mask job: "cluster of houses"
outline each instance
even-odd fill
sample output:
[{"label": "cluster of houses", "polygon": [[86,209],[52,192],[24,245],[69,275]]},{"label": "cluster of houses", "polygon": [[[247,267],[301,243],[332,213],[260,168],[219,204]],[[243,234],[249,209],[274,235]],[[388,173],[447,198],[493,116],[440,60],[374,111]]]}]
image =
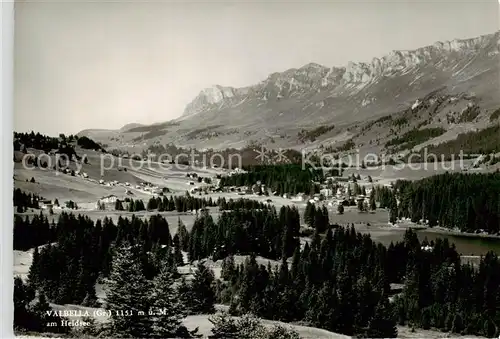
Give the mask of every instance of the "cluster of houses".
[{"label": "cluster of houses", "polygon": [[70,175],[72,175],[86,179],[89,177],[87,173],[85,172],[81,172],[77,170],[76,171],[69,169],[71,168],[66,167],[64,168],[59,169],[59,172]]},{"label": "cluster of houses", "polygon": [[246,171],[237,167],[231,170],[231,171],[226,174],[229,176],[230,176],[238,174],[246,173]]},{"label": "cluster of houses", "polygon": [[44,199],[39,201],[39,207],[44,210],[50,210],[50,209],[55,210],[59,210],[74,209],[69,207],[68,206],[68,202],[66,202],[66,207],[63,203],[63,205],[60,205],[56,198],[55,200]]},{"label": "cluster of houses", "polygon": [[119,185],[120,183],[116,180],[107,182],[102,179],[100,179],[99,182],[99,184],[109,187],[113,187]]},{"label": "cluster of houses", "polygon": [[137,189],[152,193],[153,194],[161,194],[166,191],[168,191],[169,190],[165,188],[161,188],[158,186],[148,182],[143,182],[141,183],[135,187]]},{"label": "cluster of houses", "polygon": [[219,187],[213,184],[209,184],[211,185],[197,186],[195,186],[190,189],[189,192],[190,194],[194,194],[199,193],[199,194],[203,193],[206,194],[220,192],[224,191]]},{"label": "cluster of houses", "polygon": [[358,204],[360,200],[364,204],[368,204],[370,195],[373,189],[373,184],[369,183],[361,185],[364,189],[364,194],[359,194],[353,195],[353,190],[354,182],[350,180],[348,181],[340,181],[333,177],[329,177],[324,183],[320,183],[320,189],[319,193],[309,196],[303,193],[300,193],[294,196],[290,196],[289,194],[284,194],[283,198],[290,199],[295,202],[308,202],[314,204],[326,204],[329,206],[337,206],[341,204],[346,205],[353,200]]},{"label": "cluster of houses", "polygon": [[40,208],[43,209],[57,208],[59,207],[58,204],[55,203],[55,201],[44,199],[45,200],[40,200],[39,203]]},{"label": "cluster of houses", "polygon": [[99,209],[100,205],[107,204],[114,204],[118,200],[117,196],[113,195],[108,195],[97,200],[95,209]]},{"label": "cluster of houses", "polygon": [[262,184],[259,180],[256,183],[251,186],[244,186],[240,187],[232,186],[220,188],[220,191],[225,192],[235,192],[239,194],[237,195],[249,195],[253,194],[260,195],[264,194],[267,190],[266,185]]},{"label": "cluster of houses", "polygon": [[[161,188],[148,182],[143,182],[135,186],[135,189],[141,190],[147,192],[149,192],[153,194],[160,194],[166,191],[168,191],[169,190],[165,188]],[[99,179],[99,184],[109,187],[120,186],[118,185],[123,185],[127,187],[132,187],[132,185],[128,182],[120,183],[120,182],[116,180],[112,181],[104,181],[103,179]],[[128,192],[132,192],[128,189],[126,194],[130,194]]]}]

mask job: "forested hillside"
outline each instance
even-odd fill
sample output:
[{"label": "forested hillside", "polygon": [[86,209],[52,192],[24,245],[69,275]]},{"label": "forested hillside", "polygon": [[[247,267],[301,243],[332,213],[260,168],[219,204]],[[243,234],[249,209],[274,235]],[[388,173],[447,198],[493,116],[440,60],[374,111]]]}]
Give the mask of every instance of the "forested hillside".
[{"label": "forested hillside", "polygon": [[438,225],[452,229],[456,228],[462,231],[469,232],[484,230],[490,233],[498,233],[500,229],[500,172],[489,174],[465,174],[459,173],[439,175],[413,182],[401,180],[395,183],[396,196],[401,200],[397,210],[399,217],[410,217],[414,222],[424,219],[429,220],[429,225],[434,226]]}]

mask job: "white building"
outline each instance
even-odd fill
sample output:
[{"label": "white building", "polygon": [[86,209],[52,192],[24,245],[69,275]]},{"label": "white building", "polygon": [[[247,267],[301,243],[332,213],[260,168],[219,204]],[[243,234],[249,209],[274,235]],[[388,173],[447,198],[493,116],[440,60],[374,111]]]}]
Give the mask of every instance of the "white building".
[{"label": "white building", "polygon": [[294,198],[293,196],[292,201],[295,201],[300,202],[304,201],[305,197],[303,193],[301,193],[297,194]]},{"label": "white building", "polygon": [[331,197],[333,194],[333,190],[329,188],[325,188],[320,190],[320,194],[321,194],[325,197]]},{"label": "white building", "polygon": [[102,203],[115,203],[117,199],[118,198],[114,195],[111,195],[104,197],[98,200]]}]

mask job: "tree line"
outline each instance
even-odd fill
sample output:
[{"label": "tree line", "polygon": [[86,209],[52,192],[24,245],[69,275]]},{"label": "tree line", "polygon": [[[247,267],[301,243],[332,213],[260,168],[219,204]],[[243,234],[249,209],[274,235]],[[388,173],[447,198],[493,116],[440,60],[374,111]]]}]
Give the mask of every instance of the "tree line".
[{"label": "tree line", "polygon": [[481,174],[445,173],[413,182],[401,180],[397,181],[394,187],[395,193],[400,202],[397,207],[397,217],[409,217],[415,222],[423,219],[428,221],[430,226],[440,226],[452,229],[456,228],[465,232],[475,232],[481,230],[491,233],[498,233],[500,229],[500,173]]},{"label": "tree line", "polygon": [[[303,193],[311,194],[319,193],[319,183],[324,182],[325,178],[322,170],[314,169],[310,166],[304,170],[301,165],[291,164],[286,164],[282,165],[265,165],[245,167],[246,172],[222,177],[220,183],[221,186],[251,186],[259,182],[264,185],[273,192],[279,195],[286,193],[292,194]],[[333,169],[331,175],[337,175],[337,169]]]},{"label": "tree line", "polygon": [[426,141],[439,136],[446,132],[445,128],[439,127],[434,128],[414,129],[407,132],[400,136],[394,138],[390,140],[386,143],[385,147],[398,146],[396,150],[410,149],[417,145],[422,143]]},{"label": "tree line", "polygon": [[[272,209],[258,210],[239,209],[223,213],[216,223],[206,211],[198,216],[190,233],[180,221],[177,233],[172,237],[166,220],[158,214],[146,220],[135,218],[119,218],[116,225],[108,218],[94,222],[88,218],[62,213],[56,227],[56,245],[46,245],[40,250],[35,249],[28,279],[51,302],[96,305],[95,283],[101,280],[111,286],[104,308],[117,309],[117,303],[132,303],[148,310],[157,306],[148,303],[149,296],[166,291],[168,298],[197,301],[195,305],[182,308],[194,312],[209,312],[202,305],[214,304],[200,296],[212,296],[211,292],[216,286],[215,299],[230,305],[231,313],[240,315],[251,313],[263,318],[284,321],[298,321],[339,333],[369,337],[393,337],[397,336],[396,323],[425,328],[431,327],[461,333],[497,336],[500,313],[495,305],[500,299],[500,269],[497,256],[490,252],[481,260],[478,268],[461,264],[459,255],[446,239],[420,243],[414,231],[407,231],[403,241],[386,247],[373,241],[369,235],[356,233],[354,228],[328,227],[325,234],[316,232],[301,250],[298,239],[298,211],[283,206],[279,214]],[[176,267],[184,264],[182,250],[187,250],[189,260],[203,259],[210,256],[214,259],[225,258],[221,282],[214,282],[209,271],[199,266],[198,270],[204,274],[199,285],[181,281],[178,289],[186,291],[173,298],[167,287],[139,289],[133,286],[154,286],[155,277],[162,276],[161,281],[178,277]],[[130,324],[117,315],[111,322],[113,333],[135,335],[144,329],[154,334],[158,319],[137,314]],[[278,268],[256,264],[256,254],[282,261]],[[389,302],[390,283],[404,284],[403,293]],[[233,254],[249,254],[248,261],[238,266],[234,264]]]},{"label": "tree line", "polygon": [[247,198],[229,199],[219,197],[216,201],[211,198],[198,198],[187,194],[184,196],[173,196],[167,197],[165,196],[151,197],[145,206],[143,201],[139,199],[136,200],[129,198],[123,200],[117,199],[115,203],[115,210],[121,211],[126,210],[130,212],[145,211],[143,210],[153,211],[155,210],[159,212],[172,211],[182,212],[195,211],[210,207],[219,207],[221,211],[243,208],[248,209],[260,209],[269,208],[268,204]]},{"label": "tree line", "polygon": [[58,153],[67,155],[69,160],[70,160],[74,157],[79,160],[80,159],[71,143],[79,137],[71,135],[67,137],[62,133],[59,138],[47,136],[39,133],[34,133],[33,131],[30,133],[22,133],[14,132],[14,139],[13,143],[14,151],[20,151],[27,154],[27,148],[32,148],[43,151],[47,153],[51,152],[54,148]]},{"label": "tree line", "polygon": [[210,257],[214,260],[222,259],[231,254],[248,254],[255,253],[264,257],[274,259],[290,256],[299,245],[300,217],[298,210],[294,207],[283,206],[278,213],[274,207],[258,210],[238,209],[221,213],[216,223],[208,212],[204,212],[195,220],[189,236],[189,244],[187,248],[189,259],[194,260]]},{"label": "tree line", "polygon": [[14,189],[13,196],[13,203],[18,213],[22,213],[29,208],[38,209],[40,208],[39,203],[40,200],[43,200],[43,198],[34,193],[24,193],[21,189],[17,188],[18,189]]},{"label": "tree line", "polygon": [[[454,159],[455,160],[459,159],[461,152],[466,155],[493,154],[500,150],[500,124],[494,125],[478,131],[472,131],[464,133],[458,135],[456,139],[435,145],[426,146],[427,154],[423,148],[420,153],[420,157],[417,161],[432,162],[436,160],[431,155],[433,154],[438,156],[437,161],[441,161],[444,157],[445,161]],[[429,155],[427,159],[425,159],[425,155]],[[411,160],[416,160],[414,156]]]}]

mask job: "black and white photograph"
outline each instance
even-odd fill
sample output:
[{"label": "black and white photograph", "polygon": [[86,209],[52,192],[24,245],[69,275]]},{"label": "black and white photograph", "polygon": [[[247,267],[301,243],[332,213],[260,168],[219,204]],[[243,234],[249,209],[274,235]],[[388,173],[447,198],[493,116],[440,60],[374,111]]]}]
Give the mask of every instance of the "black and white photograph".
[{"label": "black and white photograph", "polygon": [[18,338],[208,338],[213,339],[500,338],[500,2],[399,0],[329,1],[228,0],[170,1],[16,0],[13,4],[12,99],[12,126],[5,131],[10,151],[1,166],[12,168],[3,204],[12,207],[5,229],[9,229],[13,266],[7,268],[13,296],[2,303],[12,305],[12,334]]}]

